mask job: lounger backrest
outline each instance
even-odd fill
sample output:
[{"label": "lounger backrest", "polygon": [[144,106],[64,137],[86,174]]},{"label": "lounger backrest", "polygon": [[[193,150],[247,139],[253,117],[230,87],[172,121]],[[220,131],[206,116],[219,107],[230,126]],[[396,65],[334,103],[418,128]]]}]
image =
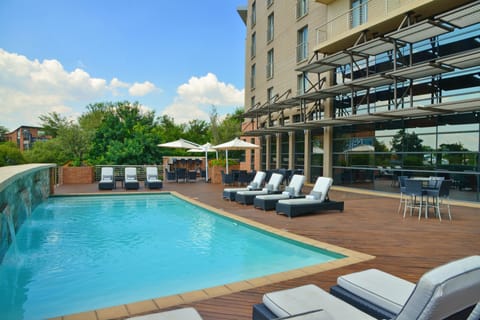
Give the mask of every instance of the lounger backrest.
[{"label": "lounger backrest", "polygon": [[299,196],[305,180],[305,176],[301,175],[293,175],[293,176],[288,186],[288,188],[293,188],[294,190],[294,196]]},{"label": "lounger backrest", "polygon": [[125,181],[128,181],[137,180],[137,176],[136,169],[135,167],[126,167],[125,170]]},{"label": "lounger backrest", "polygon": [[113,168],[111,167],[102,167],[101,172],[101,180],[108,180],[112,181],[113,179]]},{"label": "lounger backrest", "polygon": [[255,188],[260,188],[264,182],[266,175],[266,173],[262,171],[257,171],[257,172],[253,180],[250,184],[251,185],[255,184],[254,187]]},{"label": "lounger backrest", "polygon": [[454,261],[436,268],[424,274],[418,282],[413,292],[396,318],[396,320],[406,320],[415,319],[419,320],[436,319],[443,319],[468,307],[473,306],[480,301],[480,256],[476,255]]},{"label": "lounger backrest", "polygon": [[157,167],[147,167],[146,170],[146,179],[149,180],[154,180],[158,179],[158,171]]},{"label": "lounger backrest", "polygon": [[272,190],[270,191],[278,191],[280,185],[283,180],[283,175],[278,173],[273,173],[270,178],[267,184],[266,188],[268,189],[268,185],[270,185],[272,186]]},{"label": "lounger backrest", "polygon": [[323,202],[327,196],[330,188],[333,183],[333,179],[328,177],[318,177],[314,186],[311,193],[312,195],[312,192],[317,192],[321,193],[319,200]]}]

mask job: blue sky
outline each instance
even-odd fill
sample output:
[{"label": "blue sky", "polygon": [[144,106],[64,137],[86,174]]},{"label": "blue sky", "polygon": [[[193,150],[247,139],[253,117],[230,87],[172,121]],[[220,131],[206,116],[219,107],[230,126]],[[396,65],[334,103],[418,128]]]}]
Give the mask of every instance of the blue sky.
[{"label": "blue sky", "polygon": [[243,107],[244,87],[244,45],[246,28],[236,10],[238,6],[246,5],[246,0],[194,0],[178,1],[156,0],[81,0],[76,1],[60,0],[0,0],[0,125],[12,130],[21,125],[39,125],[38,116],[54,111],[73,119],[87,110],[85,108],[89,103],[111,101],[139,101],[147,110],[153,110],[158,117],[168,113],[178,124],[193,119],[207,120],[213,104],[220,115],[231,113],[238,107]]}]

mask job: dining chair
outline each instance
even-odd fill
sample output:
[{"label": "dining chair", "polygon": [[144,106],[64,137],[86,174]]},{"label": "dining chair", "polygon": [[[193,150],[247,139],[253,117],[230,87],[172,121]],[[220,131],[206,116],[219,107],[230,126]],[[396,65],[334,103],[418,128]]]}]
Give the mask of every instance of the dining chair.
[{"label": "dining chair", "polygon": [[405,181],[409,178],[406,176],[399,176],[398,179],[400,191],[400,201],[399,206],[397,212],[398,213],[400,212],[402,205],[405,206],[407,199]]},{"label": "dining chair", "polygon": [[403,217],[405,218],[407,208],[411,209],[410,210],[410,215],[412,215],[414,210],[418,207],[419,215],[419,220],[420,220],[422,212],[424,193],[422,186],[422,180],[406,179],[405,182],[405,193],[407,197],[407,200],[404,207],[404,213]]},{"label": "dining chair", "polygon": [[[449,201],[449,194],[452,183],[451,180],[439,180],[438,188],[434,189],[429,189],[426,191],[427,195],[432,197],[433,203],[435,210],[436,214],[441,222],[441,215],[440,206],[445,205],[447,208],[448,212],[449,220],[451,220],[451,213]],[[444,203],[445,200],[445,204]]]}]

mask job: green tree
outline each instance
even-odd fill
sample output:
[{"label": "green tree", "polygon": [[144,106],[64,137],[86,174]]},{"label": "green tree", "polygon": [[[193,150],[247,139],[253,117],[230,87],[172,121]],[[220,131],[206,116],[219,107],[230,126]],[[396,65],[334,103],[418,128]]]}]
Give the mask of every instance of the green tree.
[{"label": "green tree", "polygon": [[60,128],[57,133],[57,138],[58,142],[62,147],[63,153],[66,158],[73,161],[72,163],[74,166],[78,166],[82,165],[87,155],[90,148],[91,139],[91,135],[87,131],[82,129],[78,124],[71,123],[67,125]]},{"label": "green tree", "polygon": [[26,161],[20,150],[18,149],[14,143],[10,142],[3,142],[5,143],[0,143],[0,166],[7,166],[21,164],[26,163]]},{"label": "green tree", "polygon": [[154,112],[148,112],[142,111],[138,102],[132,103],[126,101],[124,102],[117,102],[105,116],[95,133],[90,151],[90,158],[94,163],[101,164],[136,164],[157,163],[161,161],[160,151],[157,145],[160,141],[160,137],[157,134]]},{"label": "green tree", "polygon": [[24,156],[28,163],[55,163],[60,166],[66,163],[71,159],[65,154],[63,146],[59,142],[58,138],[54,138],[46,141],[37,141],[33,146],[33,148],[24,152]]},{"label": "green tree", "polygon": [[70,123],[69,122],[66,117],[61,116],[59,113],[55,112],[50,112],[50,113],[38,116],[40,120],[41,124],[41,125],[45,132],[45,134],[54,137],[56,137],[60,128],[68,125]]},{"label": "green tree", "polygon": [[[449,164],[466,164],[468,161],[466,155],[466,151],[468,151],[469,150],[465,148],[461,142],[457,142],[459,143],[447,144],[442,144],[440,145],[440,149],[442,152],[441,156],[446,159],[447,159]],[[437,164],[441,164],[441,159],[437,159]]]},{"label": "green tree", "polygon": [[199,144],[204,144],[211,141],[210,125],[205,121],[196,119],[189,121],[185,128],[185,132],[182,136],[187,140],[195,142]]},{"label": "green tree", "polygon": [[4,142],[7,141],[7,135],[9,131],[6,127],[2,126],[0,126],[0,142]]}]

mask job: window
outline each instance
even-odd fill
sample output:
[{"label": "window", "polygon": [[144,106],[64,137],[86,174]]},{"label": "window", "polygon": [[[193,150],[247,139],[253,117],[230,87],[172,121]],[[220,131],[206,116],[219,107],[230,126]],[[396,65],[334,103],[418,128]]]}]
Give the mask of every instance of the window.
[{"label": "window", "polygon": [[253,28],[256,24],[256,3],[255,0],[252,4],[251,15],[251,25]]},{"label": "window", "polygon": [[256,66],[254,63],[251,67],[250,84],[251,89],[254,89],[255,87],[256,68]]},{"label": "window", "polygon": [[267,42],[269,42],[273,40],[274,36],[274,15],[273,13],[268,16],[267,37]]},{"label": "window", "polygon": [[256,33],[253,33],[251,37],[251,58],[254,58],[256,55]]},{"label": "window", "polygon": [[298,30],[297,35],[297,62],[300,62],[307,59],[308,57],[308,27],[303,27],[302,29]]},{"label": "window", "polygon": [[251,99],[250,104],[251,108],[254,108],[255,106],[255,96],[252,96]]},{"label": "window", "polygon": [[297,0],[296,9],[296,17],[299,18],[303,17],[304,16],[308,13],[308,0]]},{"label": "window", "polygon": [[297,76],[297,95],[301,95],[305,93],[309,88],[309,84],[307,79],[305,75],[303,73],[298,75]]},{"label": "window", "polygon": [[273,77],[274,71],[274,50],[272,49],[267,52],[267,56],[266,75],[267,79],[269,79]]},{"label": "window", "polygon": [[351,18],[350,16],[351,27],[353,28],[367,22],[367,18],[368,0],[352,0],[351,5]]},{"label": "window", "polygon": [[267,3],[267,7],[268,7],[272,5],[274,1],[272,0],[267,0],[266,3]]},{"label": "window", "polygon": [[274,102],[273,99],[274,101],[273,87],[271,87],[267,89],[267,100],[270,104]]}]

